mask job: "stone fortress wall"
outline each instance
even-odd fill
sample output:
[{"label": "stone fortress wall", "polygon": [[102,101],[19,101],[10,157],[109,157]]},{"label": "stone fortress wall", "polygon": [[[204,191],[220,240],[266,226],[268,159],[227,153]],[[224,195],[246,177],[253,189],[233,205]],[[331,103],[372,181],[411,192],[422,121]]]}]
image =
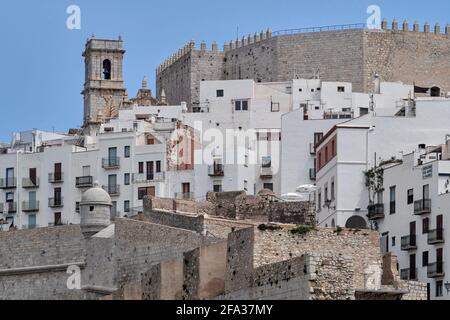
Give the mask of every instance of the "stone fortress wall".
[{"label": "stone fortress wall", "polygon": [[364,25],[354,25],[281,31],[273,33],[270,30],[227,43],[219,50],[215,41],[209,51],[205,42],[201,43],[200,48],[192,41],[163,62],[156,70],[157,93],[158,98],[164,88],[169,104],[178,104],[184,100],[191,107],[199,104],[200,82],[206,80],[222,80],[253,79],[257,82],[289,81],[293,79],[319,77],[324,81],[337,81],[352,82],[354,91],[371,93],[374,89],[374,77],[377,73],[383,81],[393,82],[399,81],[424,87],[439,86],[443,95],[450,91],[450,80],[448,76],[450,72],[450,25],[442,27],[437,23],[433,28],[427,23],[421,27],[417,22],[412,25],[405,21],[401,26],[394,20],[389,28],[387,21],[383,21],[381,30],[367,30]]}]

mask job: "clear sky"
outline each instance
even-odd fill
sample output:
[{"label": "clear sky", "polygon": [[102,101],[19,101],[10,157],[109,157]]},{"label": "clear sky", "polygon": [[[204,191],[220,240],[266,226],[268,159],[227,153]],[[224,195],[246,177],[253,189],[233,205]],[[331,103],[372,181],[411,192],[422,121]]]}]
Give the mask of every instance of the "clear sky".
[{"label": "clear sky", "polygon": [[[124,66],[125,81],[130,97],[134,96],[144,75],[149,76],[149,82],[154,89],[155,67],[172,53],[191,39],[207,41],[208,45],[215,39],[221,47],[225,42],[236,38],[238,27],[240,36],[269,28],[274,31],[283,29],[366,22],[368,15],[366,11],[369,5],[375,4],[381,6],[382,16],[390,21],[396,17],[400,24],[405,18],[411,23],[416,19],[422,24],[427,20],[433,25],[438,21],[443,27],[449,22],[450,0],[429,0],[425,1],[389,0],[316,0],[312,1],[294,0],[152,0],[10,0],[0,0],[0,95],[0,141],[10,142],[11,132],[36,128],[44,130],[66,131],[69,127],[79,127],[82,123],[83,102],[81,94],[84,77],[82,53],[86,39],[93,34],[98,38],[116,38],[121,34],[127,51]],[[66,28],[67,7],[74,4],[81,8],[81,30],[70,30]]]}]

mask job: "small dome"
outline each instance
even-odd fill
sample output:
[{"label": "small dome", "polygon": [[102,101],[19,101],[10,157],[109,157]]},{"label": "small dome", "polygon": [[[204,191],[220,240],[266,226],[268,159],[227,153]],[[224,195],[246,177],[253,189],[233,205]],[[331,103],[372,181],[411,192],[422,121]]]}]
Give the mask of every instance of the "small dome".
[{"label": "small dome", "polygon": [[106,191],[99,187],[98,181],[97,183],[96,181],[93,188],[89,189],[82,194],[81,202],[80,205],[89,205],[94,204],[107,205],[111,206],[112,205],[112,201],[110,196]]}]

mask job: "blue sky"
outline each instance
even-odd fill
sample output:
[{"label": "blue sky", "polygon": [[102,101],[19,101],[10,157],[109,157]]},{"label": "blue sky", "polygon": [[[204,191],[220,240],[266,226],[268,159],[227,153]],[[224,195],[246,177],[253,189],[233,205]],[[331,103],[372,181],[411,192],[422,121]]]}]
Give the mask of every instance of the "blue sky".
[{"label": "blue sky", "polygon": [[[433,24],[438,21],[444,26],[449,22],[450,2],[446,0],[411,1],[321,0],[310,1],[296,0],[174,0],[170,1],[118,0],[13,0],[1,0],[0,5],[0,33],[1,39],[0,62],[1,69],[0,86],[0,141],[10,142],[11,132],[36,128],[46,130],[66,131],[69,127],[81,126],[83,107],[81,94],[84,77],[84,67],[81,55],[87,38],[94,33],[97,38],[116,38],[121,34],[127,51],[124,66],[124,77],[130,96],[134,96],[144,75],[149,76],[149,81],[154,89],[155,68],[165,58],[192,38],[199,42],[204,39],[209,44],[215,39],[220,45],[236,37],[238,26],[241,36],[270,27],[273,31],[283,29],[365,22],[368,16],[365,11],[369,5],[376,4],[381,7],[382,15],[390,21],[395,17],[401,22],[405,19],[411,22],[418,20],[422,25],[426,20]],[[81,30],[70,30],[66,29],[67,7],[73,3],[81,7]]]}]

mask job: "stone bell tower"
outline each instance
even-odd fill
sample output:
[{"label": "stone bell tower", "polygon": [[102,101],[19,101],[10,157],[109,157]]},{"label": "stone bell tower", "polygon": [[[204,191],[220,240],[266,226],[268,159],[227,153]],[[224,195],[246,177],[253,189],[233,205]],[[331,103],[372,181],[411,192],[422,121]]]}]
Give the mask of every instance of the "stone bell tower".
[{"label": "stone bell tower", "polygon": [[123,108],[124,100],[127,95],[123,79],[123,59],[125,51],[122,47],[123,42],[120,36],[118,40],[104,40],[92,38],[87,40],[83,55],[85,62],[85,81],[83,93],[84,97],[84,127],[96,125],[118,116],[119,109]]}]

